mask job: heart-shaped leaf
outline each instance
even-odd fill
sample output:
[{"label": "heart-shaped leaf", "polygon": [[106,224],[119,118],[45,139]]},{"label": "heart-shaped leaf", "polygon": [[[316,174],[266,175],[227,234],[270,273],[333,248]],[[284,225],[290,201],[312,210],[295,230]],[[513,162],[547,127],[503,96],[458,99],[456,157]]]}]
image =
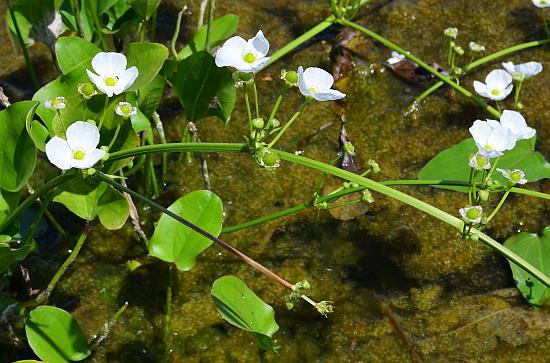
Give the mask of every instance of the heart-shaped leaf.
[{"label": "heart-shaped leaf", "polygon": [[132,7],[143,19],[147,20],[153,15],[160,3],[160,0],[133,0],[131,4]]},{"label": "heart-shaped leaf", "polygon": [[77,69],[83,72],[87,69],[92,70],[91,61],[94,56],[101,51],[98,47],[84,39],[77,37],[62,37],[57,40],[55,47],[56,55],[59,67],[63,74],[68,74]]},{"label": "heart-shaped leaf", "polygon": [[[545,274],[550,276],[550,226],[544,229],[542,236],[532,233],[522,232],[506,240],[504,246],[517,254]],[[529,303],[538,306],[548,305],[550,302],[550,289],[544,285],[535,278],[513,262],[509,261],[512,271],[514,279],[518,288]]]},{"label": "heart-shaped leaf", "polygon": [[[421,169],[418,178],[424,180],[448,180],[468,182],[471,168],[468,163],[471,156],[475,154],[478,150],[473,139],[469,138],[452,147],[441,152],[437,155]],[[532,139],[519,141],[513,150],[507,151],[504,154],[498,161],[498,167],[506,169],[521,169],[525,174],[530,183],[546,178],[550,178],[550,165],[539,152],[534,151],[535,142],[535,138]],[[441,188],[467,192],[467,188],[463,187],[442,187]],[[494,178],[505,184],[504,178],[498,173],[494,173]]]},{"label": "heart-shaped leaf", "polygon": [[51,306],[40,306],[31,311],[25,327],[26,334],[29,344],[37,356],[47,363],[62,363],[70,361],[79,361],[84,359],[90,355],[90,351],[86,340],[76,320],[67,312],[61,309]]},{"label": "heart-shaped leaf", "polygon": [[139,75],[128,91],[136,90],[150,83],[159,72],[168,56],[168,49],[163,45],[156,43],[131,43],[128,45],[126,53],[128,61],[128,68],[134,66],[138,68]]},{"label": "heart-shaped leaf", "polygon": [[252,333],[256,336],[261,347],[265,349],[272,349],[271,339],[272,335],[279,329],[274,317],[274,312],[273,308],[262,300],[251,290],[247,286],[242,280],[235,276],[229,275],[218,279],[213,283],[211,294],[217,309],[224,319],[234,326]]},{"label": "heart-shaped leaf", "polygon": [[106,229],[115,230],[120,228],[125,224],[130,212],[127,199],[119,192],[111,187],[108,187],[101,197],[98,202],[98,216],[101,223]]},{"label": "heart-shaped leaf", "polygon": [[189,120],[194,122],[210,116],[215,116],[221,119],[225,123],[229,122],[231,113],[234,107],[236,95],[235,85],[232,76],[232,72],[226,67],[220,68],[216,66],[214,59],[208,52],[198,52],[179,62],[176,72],[172,74],[170,79],[175,88],[179,99]]},{"label": "heart-shaped leaf", "polygon": [[38,103],[31,101],[24,101],[13,104],[6,109],[0,112],[0,138],[2,141],[0,144],[0,188],[10,191],[16,191],[21,189],[25,184],[35,168],[36,160],[36,149],[33,141],[26,130],[26,125],[33,117]]},{"label": "heart-shaped leaf", "polygon": [[[211,245],[212,241],[177,221],[167,215],[162,215],[156,227],[149,246],[149,255],[157,257],[163,261],[175,263],[178,269],[186,271],[194,267],[196,263],[196,256]],[[197,226],[217,237],[221,233],[222,223],[222,203],[219,197],[210,191],[203,190],[192,192],[174,202],[168,209]]]}]

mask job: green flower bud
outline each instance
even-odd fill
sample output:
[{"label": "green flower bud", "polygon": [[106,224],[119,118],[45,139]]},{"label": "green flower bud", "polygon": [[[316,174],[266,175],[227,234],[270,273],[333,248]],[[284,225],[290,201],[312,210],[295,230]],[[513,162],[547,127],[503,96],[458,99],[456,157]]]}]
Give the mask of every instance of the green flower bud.
[{"label": "green flower bud", "polygon": [[379,164],[375,161],[371,159],[369,159],[367,163],[371,169],[373,173],[378,173],[380,172],[380,168]]},{"label": "green flower bud", "polygon": [[458,55],[462,55],[464,54],[464,50],[460,47],[458,46],[454,46],[456,47],[453,47],[454,52],[458,54]]},{"label": "green flower bud", "polygon": [[278,155],[272,152],[268,152],[263,156],[263,160],[266,167],[275,167],[278,165],[279,161]]},{"label": "green flower bud", "polygon": [[77,86],[77,90],[80,95],[85,99],[87,100],[91,98],[96,95],[97,95],[97,91],[94,86],[90,83],[82,83]]},{"label": "green flower bud", "polygon": [[283,69],[281,72],[281,78],[284,79],[289,87],[295,86],[298,84],[299,78],[298,73],[295,71],[287,71]]},{"label": "green flower bud", "polygon": [[253,80],[254,76],[253,73],[249,73],[239,72],[239,78],[241,81],[248,82],[252,80]]},{"label": "green flower bud", "polygon": [[490,194],[490,192],[486,190],[480,190],[478,194],[481,201],[483,202],[487,202],[489,198]]},{"label": "green flower bud", "polygon": [[292,310],[294,306],[295,305],[291,302],[287,302],[285,303],[287,310]]},{"label": "green flower bud", "polygon": [[316,207],[320,209],[324,209],[328,207],[328,203],[326,202],[320,202],[316,204]]},{"label": "green flower bud", "polygon": [[373,203],[374,201],[374,200],[370,191],[368,190],[364,190],[362,193],[362,201],[369,203]]},{"label": "green flower bud", "polygon": [[347,153],[353,156],[355,155],[355,149],[352,143],[348,141],[349,142],[345,142],[343,146],[343,150]]},{"label": "green flower bud", "polygon": [[86,122],[94,126],[96,126],[96,124],[95,120],[91,119],[87,119],[89,120],[86,120]]},{"label": "green flower bud", "polygon": [[280,127],[280,121],[278,119],[274,118],[273,118],[271,122],[272,128],[275,129],[279,127]]},{"label": "green flower bud", "polygon": [[256,118],[252,120],[252,124],[254,128],[261,129],[264,127],[264,119],[262,118]]}]

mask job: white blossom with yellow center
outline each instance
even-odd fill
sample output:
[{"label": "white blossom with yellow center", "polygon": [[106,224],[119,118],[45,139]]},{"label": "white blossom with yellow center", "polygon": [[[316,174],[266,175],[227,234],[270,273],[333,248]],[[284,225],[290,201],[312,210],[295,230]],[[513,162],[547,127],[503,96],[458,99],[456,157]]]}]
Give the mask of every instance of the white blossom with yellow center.
[{"label": "white blossom with yellow center", "polygon": [[236,36],[228,39],[216,53],[215,62],[218,67],[230,66],[243,73],[254,73],[259,71],[269,62],[269,57],[266,56],[270,47],[269,42],[264,36],[261,30],[252,38],[247,41],[240,36]]},{"label": "white blossom with yellow center", "polygon": [[127,90],[134,82],[138,76],[139,73],[137,67],[134,66],[126,70],[127,60],[124,54],[113,52],[99,52],[92,60],[92,65],[93,69],[96,73],[86,70],[90,79],[99,90],[105,93],[109,97],[120,94]]},{"label": "white blossom with yellow center", "polygon": [[476,91],[480,96],[494,100],[498,101],[506,98],[512,91],[513,87],[512,80],[512,76],[507,72],[501,69],[497,69],[490,72],[487,76],[484,83],[478,81],[474,81],[473,85]]},{"label": "white blossom with yellow center", "polygon": [[305,71],[301,65],[298,69],[299,81],[299,88],[301,93],[305,96],[314,98],[316,100],[321,101],[338,100],[347,96],[345,94],[337,90],[332,89],[334,82],[333,76],[328,72],[320,68],[314,67],[308,67]]}]

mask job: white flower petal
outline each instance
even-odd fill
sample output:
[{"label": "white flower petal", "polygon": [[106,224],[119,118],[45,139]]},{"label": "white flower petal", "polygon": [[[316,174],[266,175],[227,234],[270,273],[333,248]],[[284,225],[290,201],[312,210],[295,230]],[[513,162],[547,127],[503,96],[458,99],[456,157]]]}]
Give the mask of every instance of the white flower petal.
[{"label": "white flower petal", "polygon": [[527,63],[521,64],[517,66],[518,71],[522,73],[528,78],[532,77],[540,73],[543,69],[543,67],[541,63],[537,62],[529,62]]},{"label": "white flower petal", "polygon": [[478,81],[474,81],[473,84],[475,90],[480,96],[485,97],[489,97],[489,91],[488,93],[487,86],[483,83]]},{"label": "white flower petal", "polygon": [[94,70],[98,75],[103,76],[112,76],[124,71],[126,69],[127,61],[126,57],[124,54],[113,52],[101,52],[96,54],[92,60],[92,66]]},{"label": "white flower petal", "polygon": [[490,72],[487,76],[485,81],[489,89],[504,89],[509,86],[512,82],[512,76],[507,72],[501,69],[497,69]]},{"label": "white flower petal", "polygon": [[76,121],[67,128],[66,135],[68,144],[72,150],[81,150],[87,153],[92,150],[96,148],[99,143],[100,139],[100,135],[97,127],[89,123],[81,121]]},{"label": "white flower petal", "polygon": [[333,90],[331,89],[323,92],[319,92],[313,93],[311,94],[313,98],[319,101],[329,101],[341,99],[347,96],[343,93],[337,90]]},{"label": "white flower petal", "polygon": [[317,92],[328,90],[333,86],[334,80],[333,76],[329,73],[321,68],[313,67],[308,67],[304,72],[304,78],[309,90],[312,88],[317,90]]},{"label": "white flower petal", "polygon": [[243,61],[242,58],[242,54],[247,46],[247,42],[243,38],[238,36],[234,36],[226,41],[218,50],[216,54],[215,60],[215,64],[219,67],[229,66],[233,66],[238,63]]},{"label": "white flower petal", "polygon": [[502,126],[510,130],[516,137],[519,140],[532,138],[536,134],[536,130],[532,128],[528,127],[525,119],[519,112],[508,110],[504,110],[501,117],[501,121]]},{"label": "white flower petal", "polygon": [[45,146],[46,155],[49,161],[57,167],[63,170],[67,170],[71,168],[72,152],[67,142],[59,137],[55,136],[49,140]]},{"label": "white flower petal", "polygon": [[261,56],[265,57],[269,51],[269,41],[266,39],[261,30],[259,30],[256,35],[256,36],[251,39],[250,42],[254,49],[258,51],[261,55]]},{"label": "white flower petal", "polygon": [[249,67],[250,71],[248,72],[258,72],[265,67],[268,62],[270,58],[268,57],[264,57],[257,60],[251,64],[249,64]]},{"label": "white flower petal", "polygon": [[310,96],[311,94],[307,85],[306,82],[304,75],[304,71],[302,66],[299,66],[298,68],[299,84],[299,89],[303,96]]},{"label": "white flower petal", "polygon": [[104,150],[98,149],[93,149],[91,150],[87,150],[83,159],[79,160],[73,158],[71,161],[71,167],[81,169],[88,169],[94,166],[97,162],[103,158],[106,153]]},{"label": "white flower petal", "polygon": [[505,70],[510,74],[513,75],[516,71],[516,69],[514,63],[510,62],[503,62],[502,65]]},{"label": "white flower petal", "polygon": [[492,131],[492,129],[490,125],[486,122],[480,120],[476,120],[473,125],[469,128],[469,132],[470,132],[476,143],[483,145],[486,144]]},{"label": "white flower petal", "polygon": [[89,70],[86,70],[88,75],[90,79],[99,90],[104,93],[108,95],[108,97],[112,97],[113,95],[112,87],[108,87],[105,83],[104,78],[95,74]]},{"label": "white flower petal", "polygon": [[134,83],[137,78],[139,74],[137,67],[134,66],[128,69],[127,69],[121,73],[120,73],[118,82],[117,82],[115,94],[120,94],[127,90]]},{"label": "white flower petal", "polygon": [[491,145],[494,150],[501,152],[508,150],[514,149],[516,143],[516,139],[511,132],[511,131],[503,127],[499,127],[501,128],[496,128],[492,130],[491,134],[488,140],[488,144]]}]

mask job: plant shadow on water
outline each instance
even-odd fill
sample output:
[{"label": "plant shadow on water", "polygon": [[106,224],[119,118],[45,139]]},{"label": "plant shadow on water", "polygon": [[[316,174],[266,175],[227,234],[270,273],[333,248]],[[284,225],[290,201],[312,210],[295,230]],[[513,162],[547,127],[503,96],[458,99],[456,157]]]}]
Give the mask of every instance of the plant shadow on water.
[{"label": "plant shadow on water", "polygon": [[[284,302],[285,291],[214,246],[199,256],[200,264],[190,271],[175,273],[171,349],[166,356],[163,335],[167,266],[146,258],[130,225],[114,233],[97,228],[90,236],[80,256],[52,296],[52,303],[74,307],[74,315],[88,338],[125,300],[130,305],[107,339],[92,354],[91,362],[258,362],[257,347],[251,335],[222,323],[209,294],[212,280],[225,274],[236,274],[273,307],[282,330],[275,336],[283,351],[278,355],[267,353],[268,362],[410,362],[409,350],[380,307],[380,301],[388,303],[426,361],[503,361],[544,362],[550,350],[549,319],[544,313],[529,309],[514,289],[510,273],[500,257],[480,244],[463,241],[451,228],[391,199],[376,195],[368,212],[351,221],[334,221],[326,211],[309,210],[301,213],[294,219],[284,218],[223,237],[292,282],[307,278],[312,284],[312,298],[333,300],[337,311],[326,319],[302,303],[287,313]],[[382,166],[381,179],[416,178],[418,171],[434,154],[468,136],[465,126],[486,115],[447,88],[434,95],[415,113],[404,118],[407,107],[424,88],[397,79],[389,72],[365,75],[357,70],[347,77],[347,131],[363,160],[374,159]],[[446,45],[441,31],[449,26],[459,26],[461,40],[477,40],[493,51],[540,35],[542,31],[536,14],[526,8],[528,1],[410,1],[375,1],[370,6],[377,14],[365,12],[374,29],[426,59],[445,60]],[[213,189],[224,201],[226,227],[307,201],[320,175],[293,165],[283,165],[277,176],[258,169],[247,156],[207,154]],[[327,15],[323,1],[259,1],[219,1],[217,14],[233,12],[241,15],[240,35],[253,34],[259,25],[273,36],[274,49],[295,37]],[[517,196],[495,219],[489,233],[503,239],[518,230],[539,231],[546,225],[547,204]],[[544,72],[524,89],[526,116],[538,131],[539,149],[550,156],[550,128],[545,122],[550,116],[542,100],[548,99],[550,73]],[[188,191],[204,187],[197,162],[178,164],[172,155],[171,172],[161,199],[163,205]],[[225,128],[216,120],[201,121],[198,126],[203,141],[239,141],[245,129],[243,102],[237,102],[234,120]],[[330,106],[318,105],[310,109],[283,144],[288,149],[339,112]],[[301,150],[318,160],[331,160],[338,149],[338,127],[331,127]],[[404,188],[408,193],[450,212],[463,202],[463,196],[426,188]],[[25,98],[30,80],[22,76],[22,61],[18,55],[18,68],[3,61],[1,76],[13,99]],[[287,69],[305,63],[329,68],[330,62],[326,45],[316,44],[284,59]],[[170,140],[179,140],[181,119],[174,96],[168,90],[160,110]],[[43,253],[30,260],[33,282],[43,285],[65,256],[48,257],[46,266]],[[159,13],[158,40],[169,41],[176,13],[184,1],[162,3]],[[278,96],[267,80],[258,84],[267,108]],[[145,231],[150,235],[158,215],[140,209]],[[550,65],[548,48],[529,50],[528,57]],[[377,45],[367,61],[381,63],[389,56],[389,50]],[[281,115],[290,116],[299,103],[298,97],[292,97],[281,107]],[[128,259],[138,259],[146,265],[131,273],[125,264]],[[282,66],[276,64],[265,71],[277,77]],[[188,17],[181,35],[187,35],[194,18]],[[46,52],[35,64],[51,64]],[[509,58],[514,61],[527,60],[522,53]],[[193,13],[198,14],[198,1],[191,1]],[[550,183],[544,182],[537,187],[548,192]],[[470,87],[473,77],[468,75],[462,82]],[[42,181],[38,176],[31,185]]]}]

